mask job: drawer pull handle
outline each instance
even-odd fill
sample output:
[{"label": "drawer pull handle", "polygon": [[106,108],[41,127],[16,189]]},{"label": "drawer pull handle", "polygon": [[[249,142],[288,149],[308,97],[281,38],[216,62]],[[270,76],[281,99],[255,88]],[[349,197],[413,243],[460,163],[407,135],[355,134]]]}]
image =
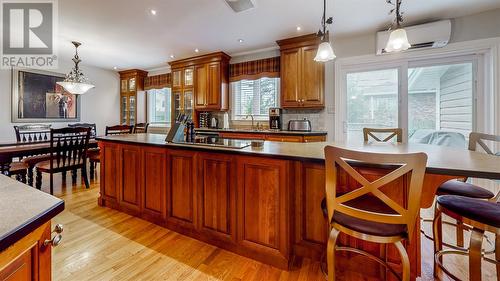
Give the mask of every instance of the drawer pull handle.
[{"label": "drawer pull handle", "polygon": [[60,234],[58,234],[55,236],[50,240],[45,240],[44,242],[44,246],[52,245],[50,246],[55,247],[57,246],[61,243],[62,237],[62,235]]},{"label": "drawer pull handle", "polygon": [[48,239],[44,241],[44,246],[48,246],[49,244],[53,247],[55,247],[59,245],[61,243],[62,237],[61,233],[64,231],[63,225],[61,224],[56,224],[52,233],[58,233],[52,239],[48,240]]}]

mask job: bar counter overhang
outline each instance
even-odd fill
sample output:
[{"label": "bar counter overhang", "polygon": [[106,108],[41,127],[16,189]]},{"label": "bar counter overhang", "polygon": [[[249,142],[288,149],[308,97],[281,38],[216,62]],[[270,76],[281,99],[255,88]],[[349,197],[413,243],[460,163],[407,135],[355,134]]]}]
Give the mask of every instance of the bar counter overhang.
[{"label": "bar counter overhang", "polygon": [[[99,205],[113,208],[225,249],[283,269],[289,269],[293,256],[301,256],[319,260],[325,247],[329,225],[323,216],[320,204],[325,195],[324,146],[329,145],[360,151],[387,153],[425,152],[428,157],[421,202],[422,209],[431,207],[438,186],[448,180],[463,177],[500,179],[500,158],[477,152],[419,144],[341,143],[288,143],[266,142],[263,148],[258,149],[250,147],[239,149],[183,144],[165,143],[165,135],[145,134],[97,137],[101,151],[101,172]],[[362,248],[387,261],[397,269],[401,261],[395,249],[355,239],[351,237],[341,236],[338,243]],[[420,221],[410,243],[405,244],[410,258],[412,280],[419,276],[421,268],[420,251]],[[386,173],[391,167],[359,165],[359,172],[375,178]],[[387,272],[377,264],[367,260],[362,272],[377,277],[384,276]],[[386,187],[387,195],[402,201],[400,178]],[[390,189],[393,184],[399,188]]]}]

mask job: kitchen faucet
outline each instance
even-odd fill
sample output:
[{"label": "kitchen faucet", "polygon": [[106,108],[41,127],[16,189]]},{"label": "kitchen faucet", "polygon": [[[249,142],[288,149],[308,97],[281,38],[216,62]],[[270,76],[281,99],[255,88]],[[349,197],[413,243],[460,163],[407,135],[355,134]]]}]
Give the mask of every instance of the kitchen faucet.
[{"label": "kitchen faucet", "polygon": [[248,114],[250,115],[246,115],[245,119],[248,119],[248,117],[251,117],[252,122],[251,127],[252,130],[256,129],[254,127],[254,118],[253,114]]}]

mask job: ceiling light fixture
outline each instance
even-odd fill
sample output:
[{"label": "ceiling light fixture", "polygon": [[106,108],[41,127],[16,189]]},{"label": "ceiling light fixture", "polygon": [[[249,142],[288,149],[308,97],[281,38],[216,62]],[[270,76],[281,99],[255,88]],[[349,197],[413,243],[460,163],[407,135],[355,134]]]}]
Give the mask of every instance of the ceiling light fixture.
[{"label": "ceiling light fixture", "polygon": [[199,52],[199,49],[196,48],[194,51],[197,53]]},{"label": "ceiling light fixture", "polygon": [[297,31],[301,31],[302,28],[299,26],[297,26],[296,29]]},{"label": "ceiling light fixture", "polygon": [[317,53],[313,61],[322,62],[327,62],[335,59],[336,57],[334,53],[333,49],[329,41],[329,32],[327,29],[327,25],[333,24],[333,20],[332,16],[326,19],[326,0],[324,0],[324,5],[322,21],[322,29],[318,30],[317,36],[321,38],[322,43],[319,45]]},{"label": "ceiling light fixture", "polygon": [[113,69],[116,70],[119,68],[115,66],[114,65]]},{"label": "ceiling light fixture", "polygon": [[245,41],[242,39],[238,39],[239,44],[240,43],[243,43]]},{"label": "ceiling light fixture", "polygon": [[157,13],[157,11],[153,9],[151,9],[150,12],[152,15],[156,15]]},{"label": "ceiling light fixture", "polygon": [[171,59],[174,59],[175,57],[172,53],[170,56]]},{"label": "ceiling light fixture", "polygon": [[57,82],[57,84],[63,87],[67,91],[72,94],[78,95],[86,93],[89,90],[95,87],[93,84],[89,83],[88,78],[83,74],[79,68],[79,64],[82,60],[78,57],[78,47],[82,44],[73,40],[72,42],[75,47],[75,55],[72,60],[75,64],[73,69],[67,74],[65,80],[61,82]]},{"label": "ceiling light fixture", "polygon": [[396,29],[391,32],[389,39],[386,46],[385,51],[389,53],[392,52],[398,52],[402,51],[407,50],[411,47],[411,44],[409,43],[406,31],[400,26],[403,21],[403,13],[401,13],[400,8],[402,0],[385,0],[390,4],[396,6],[390,12],[389,14],[395,13],[395,17]]}]

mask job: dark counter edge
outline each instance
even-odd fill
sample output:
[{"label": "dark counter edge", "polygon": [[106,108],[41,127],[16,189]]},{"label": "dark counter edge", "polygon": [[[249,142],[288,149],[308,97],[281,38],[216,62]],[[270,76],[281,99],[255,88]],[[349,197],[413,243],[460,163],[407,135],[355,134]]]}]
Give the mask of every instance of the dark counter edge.
[{"label": "dark counter edge", "polygon": [[273,131],[275,130],[253,131],[248,130],[228,129],[222,129],[200,128],[195,128],[196,133],[197,132],[207,132],[226,133],[230,133],[253,134],[271,134],[284,135],[307,136],[327,136],[328,133],[324,131],[289,131],[283,130],[277,131],[279,130]]},{"label": "dark counter edge", "polygon": [[[190,149],[196,151],[209,151],[227,154],[236,154],[261,157],[271,157],[279,159],[302,161],[306,161],[324,164],[325,160],[324,158],[283,155],[268,152],[264,153],[257,151],[248,151],[237,149],[203,146],[188,145],[173,143],[149,143],[115,139],[108,139],[105,137],[97,137],[96,140],[105,142],[118,143],[133,145],[140,145],[158,147],[177,149]],[[444,170],[437,168],[427,167],[425,172],[432,174],[436,174],[460,177],[471,177],[495,180],[500,180],[500,175],[484,172],[473,172],[456,169],[450,169]],[[388,165],[384,166],[364,163],[364,167],[394,168],[394,166]],[[357,164],[352,163],[354,167]]]},{"label": "dark counter edge", "polygon": [[42,213],[41,213],[17,228],[9,232],[0,238],[0,252],[6,249],[20,240],[36,229],[44,224],[63,211],[65,207],[64,201],[61,201],[56,204]]}]

